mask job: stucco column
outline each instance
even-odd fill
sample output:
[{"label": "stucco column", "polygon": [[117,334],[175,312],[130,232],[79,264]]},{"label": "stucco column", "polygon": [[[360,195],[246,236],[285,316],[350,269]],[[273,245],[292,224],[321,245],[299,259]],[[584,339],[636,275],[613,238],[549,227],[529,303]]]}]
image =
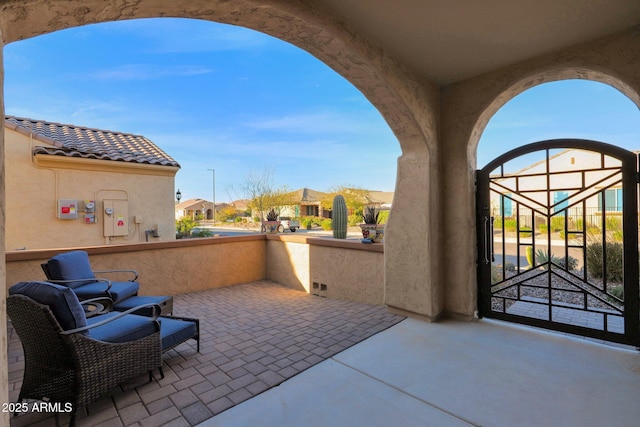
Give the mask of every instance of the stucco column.
[{"label": "stucco column", "polygon": [[[8,380],[8,360],[7,347],[8,341],[6,325],[7,320],[6,303],[6,265],[4,261],[5,258],[5,184],[4,145],[4,119],[0,121],[0,226],[0,255],[3,261],[0,264],[0,342],[1,349],[0,354],[0,404],[5,403],[9,403]],[[4,88],[4,73],[3,50],[0,50],[0,88]],[[0,425],[9,425],[10,414],[2,412],[0,416]],[[0,110],[3,119],[5,114],[4,105],[4,91],[0,91]],[[0,46],[4,46],[4,38],[0,32]]]},{"label": "stucco column", "polygon": [[440,276],[441,259],[439,223],[442,213],[439,205],[438,172],[437,157],[424,149],[405,153],[399,158],[393,207],[385,235],[385,303],[389,306],[390,310],[427,320],[436,320],[443,312],[442,283]]}]

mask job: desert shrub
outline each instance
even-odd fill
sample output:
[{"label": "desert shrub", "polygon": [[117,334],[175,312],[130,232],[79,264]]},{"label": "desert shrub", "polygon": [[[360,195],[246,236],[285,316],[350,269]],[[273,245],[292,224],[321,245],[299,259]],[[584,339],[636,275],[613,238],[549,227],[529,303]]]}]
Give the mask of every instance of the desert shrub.
[{"label": "desert shrub", "polygon": [[[578,260],[572,256],[568,256],[568,262],[566,257],[557,259],[557,264],[563,268],[565,268],[570,271],[576,269],[578,265]],[[555,258],[553,262],[556,262]]]},{"label": "desert shrub", "polygon": [[550,221],[551,227],[551,231],[554,232],[564,231],[565,217],[563,216],[553,216]]},{"label": "desert shrub", "polygon": [[508,232],[515,232],[517,229],[517,221],[514,219],[504,219],[503,223],[504,225],[504,230]]},{"label": "desert shrub", "polygon": [[191,236],[193,237],[197,237],[201,238],[202,237],[209,237],[213,236],[213,232],[211,230],[203,229],[196,229],[198,228],[191,230]]},{"label": "desert shrub", "polygon": [[321,223],[320,225],[323,230],[332,230],[332,220],[330,219],[324,219]]},{"label": "desert shrub", "polygon": [[380,224],[386,224],[386,223],[388,220],[389,215],[390,211],[386,210],[381,210],[383,211],[379,211],[378,222]]},{"label": "desert shrub", "polygon": [[354,214],[348,216],[348,226],[355,226],[359,224],[363,223],[363,219],[362,215]]},{"label": "desert shrub", "polygon": [[[619,242],[606,242],[606,279],[610,282],[622,282],[623,274],[623,245]],[[588,244],[586,250],[587,270],[590,275],[595,278],[603,278],[603,251],[604,245],[600,242],[596,242]]]},{"label": "desert shrub", "polygon": [[532,234],[531,229],[530,227],[522,227],[519,232],[520,237],[522,238],[526,238],[531,237]]},{"label": "desert shrub", "polygon": [[198,224],[192,218],[188,217],[184,217],[176,221],[176,237],[179,238],[187,237],[191,235],[191,230]]},{"label": "desert shrub", "polygon": [[236,217],[235,220],[236,223],[242,223],[244,218],[240,217]]},{"label": "desert shrub", "polygon": [[[546,263],[552,263],[556,265],[571,271],[576,269],[578,265],[578,260],[570,255],[567,260],[567,258],[561,258],[556,256],[552,254],[549,254],[547,250],[538,249],[535,254],[536,265],[540,265]],[[526,254],[527,261],[528,261],[530,266],[532,266],[532,253],[533,251],[531,247],[527,247]],[[549,266],[545,264],[544,268],[547,270]]]},{"label": "desert shrub", "polygon": [[613,286],[609,289],[609,293],[617,298],[621,300],[624,300],[624,286],[622,284]]},{"label": "desert shrub", "polygon": [[544,234],[546,234],[548,229],[547,225],[545,224],[540,224],[538,227],[539,233]]},{"label": "desert shrub", "polygon": [[515,264],[510,262],[506,262],[508,263],[505,263],[505,269],[506,271],[515,272],[516,268]]}]

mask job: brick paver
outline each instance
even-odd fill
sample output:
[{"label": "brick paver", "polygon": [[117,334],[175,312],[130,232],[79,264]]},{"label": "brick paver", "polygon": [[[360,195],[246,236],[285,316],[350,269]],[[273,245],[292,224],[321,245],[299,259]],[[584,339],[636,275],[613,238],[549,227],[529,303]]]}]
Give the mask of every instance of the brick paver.
[{"label": "brick paver", "polygon": [[[318,297],[267,280],[199,292],[174,296],[174,315],[200,318],[201,351],[197,354],[193,340],[182,344],[164,355],[164,379],[144,385],[144,378],[135,378],[79,413],[77,426],[96,426],[107,421],[111,425],[139,425],[143,426],[178,425],[195,425],[282,382],[358,342],[367,338],[399,322],[403,317],[389,313],[384,307]],[[9,325],[9,388],[11,401],[16,402],[22,378],[23,358],[18,336]],[[67,425],[69,416],[60,415],[57,422],[55,416],[43,414],[24,414],[11,419],[11,426],[25,426],[37,422],[39,426]]]}]

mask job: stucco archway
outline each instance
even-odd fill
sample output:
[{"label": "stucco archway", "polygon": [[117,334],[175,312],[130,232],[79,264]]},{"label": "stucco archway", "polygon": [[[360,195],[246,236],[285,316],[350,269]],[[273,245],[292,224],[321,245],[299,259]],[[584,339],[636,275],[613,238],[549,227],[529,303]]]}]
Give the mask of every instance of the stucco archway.
[{"label": "stucco archway", "polygon": [[471,79],[443,88],[443,105],[441,164],[447,164],[447,168],[443,170],[442,180],[448,196],[443,199],[442,205],[446,215],[443,230],[447,238],[443,239],[444,255],[443,263],[447,272],[447,289],[445,299],[445,310],[470,318],[477,306],[475,230],[475,177],[477,145],[488,121],[496,111],[510,99],[529,88],[542,83],[567,79],[590,79],[611,85],[629,97],[636,105],[640,105],[640,72],[636,53],[637,41],[634,31],[630,30],[565,50],[535,58]]},{"label": "stucco archway", "polygon": [[[268,34],[293,44],[312,54],[356,86],[379,111],[398,139],[403,153],[399,159],[393,212],[387,224],[385,260],[388,305],[430,317],[442,312],[442,298],[432,296],[431,283],[438,283],[439,269],[432,259],[439,243],[439,212],[429,208],[438,204],[438,161],[437,152],[438,94],[436,86],[419,81],[379,48],[346,27],[336,16],[319,4],[297,1],[262,0],[166,2],[155,0],[141,0],[134,2],[89,0],[75,3],[61,0],[37,1],[31,3],[11,2],[4,6],[0,19],[0,28],[6,43],[69,27],[116,20],[166,16],[201,19],[242,26]],[[429,236],[427,245],[413,236]],[[412,295],[406,295],[408,289],[415,291]]]},{"label": "stucco archway", "polygon": [[[439,101],[439,93],[436,86],[418,79],[402,68],[379,48],[343,25],[340,20],[319,4],[302,1],[259,0],[170,2],[155,0],[139,0],[134,2],[93,0],[78,1],[56,0],[37,0],[26,4],[18,1],[4,2],[0,16],[0,29],[3,45],[61,29],[89,24],[118,20],[167,16],[200,19],[247,27],[273,36],[293,44],[312,54],[356,86],[380,112],[398,139],[403,153],[399,159],[393,212],[387,225],[385,259],[386,300],[390,306],[430,318],[438,315],[443,309],[441,292],[437,290],[440,268],[435,260],[440,240],[439,236],[440,212],[430,207],[439,203],[437,132]],[[0,246],[4,247],[4,205],[0,211]],[[5,322],[6,310],[1,300],[0,323]],[[7,401],[5,380],[0,400]],[[7,289],[3,278],[0,289]],[[0,270],[5,271],[5,264],[0,262]],[[0,190],[4,198],[4,185]],[[6,352],[3,358],[6,367]],[[6,380],[6,371],[2,376]]]}]

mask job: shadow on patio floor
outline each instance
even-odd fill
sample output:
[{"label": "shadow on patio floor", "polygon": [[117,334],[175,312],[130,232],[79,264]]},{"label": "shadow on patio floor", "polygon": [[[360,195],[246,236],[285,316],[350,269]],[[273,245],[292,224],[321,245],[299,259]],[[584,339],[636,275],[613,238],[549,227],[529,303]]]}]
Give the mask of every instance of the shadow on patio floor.
[{"label": "shadow on patio floor", "polygon": [[[260,281],[194,293],[174,296],[174,315],[200,318],[201,348],[199,355],[192,340],[164,354],[165,378],[142,385],[144,378],[123,385],[78,413],[77,426],[116,425],[158,426],[168,423],[172,425],[195,425],[275,386],[312,366],[401,321],[404,317],[388,313],[384,307],[316,297],[269,281]],[[17,400],[22,378],[23,362],[22,349],[17,335],[9,325],[9,390],[11,403]],[[67,425],[69,416],[61,413],[57,418],[50,414],[27,413],[11,418],[11,426],[44,426]]]}]

